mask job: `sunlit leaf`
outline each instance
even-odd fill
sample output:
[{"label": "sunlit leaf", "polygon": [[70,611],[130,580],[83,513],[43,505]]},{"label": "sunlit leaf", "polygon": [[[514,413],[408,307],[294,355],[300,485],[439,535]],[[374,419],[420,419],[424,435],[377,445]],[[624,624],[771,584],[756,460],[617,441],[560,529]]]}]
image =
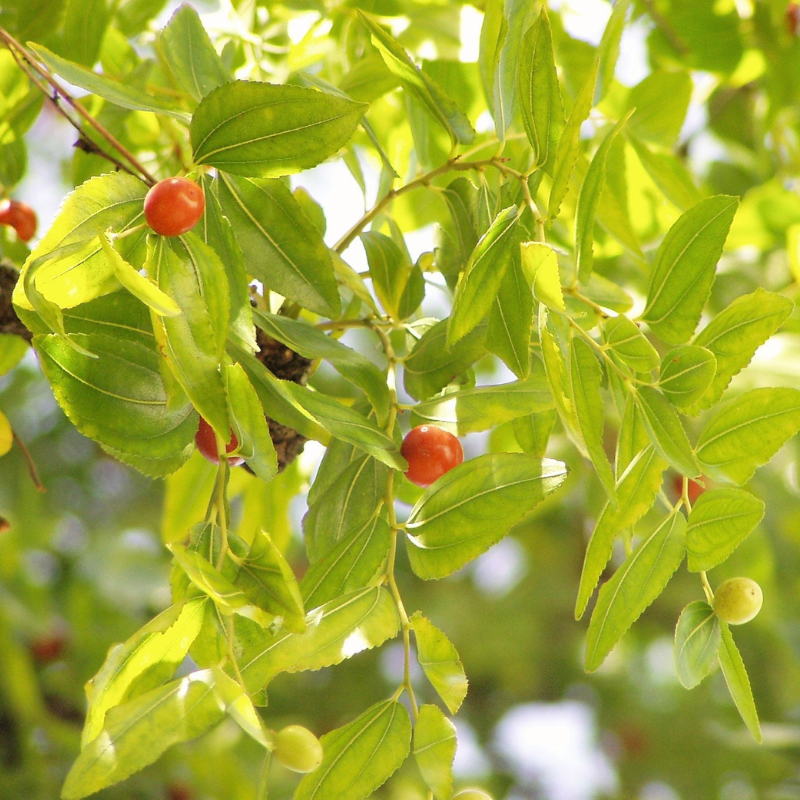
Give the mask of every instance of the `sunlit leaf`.
[{"label": "sunlit leaf", "polygon": [[426,676],[438,693],[451,713],[456,714],[468,692],[468,681],[461,661],[455,648],[445,634],[417,611],[409,618],[414,631],[417,648],[417,657]]},{"label": "sunlit leaf", "polygon": [[421,706],[414,728],[413,743],[413,755],[426,784],[437,800],[446,800],[451,796],[453,779],[452,766],[457,747],[456,728],[437,706],[426,704]]}]

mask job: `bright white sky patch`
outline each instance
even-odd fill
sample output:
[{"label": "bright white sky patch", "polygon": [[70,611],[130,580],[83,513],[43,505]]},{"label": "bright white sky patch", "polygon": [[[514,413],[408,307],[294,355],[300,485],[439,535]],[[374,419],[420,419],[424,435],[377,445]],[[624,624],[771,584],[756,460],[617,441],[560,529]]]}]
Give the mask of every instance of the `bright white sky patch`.
[{"label": "bright white sky patch", "polygon": [[495,729],[494,747],[512,766],[520,781],[534,787],[541,787],[542,795],[550,800],[590,800],[604,793],[613,793],[617,787],[617,776],[609,759],[597,745],[594,716],[588,705],[575,701],[565,701],[557,703],[531,703],[515,707],[502,718]]}]

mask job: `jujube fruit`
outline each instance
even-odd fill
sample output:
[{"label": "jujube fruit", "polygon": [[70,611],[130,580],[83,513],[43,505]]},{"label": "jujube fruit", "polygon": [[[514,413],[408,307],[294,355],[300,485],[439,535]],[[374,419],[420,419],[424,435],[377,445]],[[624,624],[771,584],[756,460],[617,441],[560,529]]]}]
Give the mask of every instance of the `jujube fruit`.
[{"label": "jujube fruit", "polygon": [[[215,433],[212,427],[205,419],[201,417],[195,439],[196,446],[203,456],[214,464],[219,464],[219,457],[217,446]],[[239,446],[238,440],[233,431],[231,429],[231,438],[229,442],[226,446],[226,453],[234,452]],[[243,464],[246,459],[236,456],[228,459],[229,466],[239,466]]]},{"label": "jujube fruit", "polygon": [[713,607],[719,618],[729,624],[737,625],[746,623],[753,619],[760,611],[763,601],[763,594],[759,584],[749,578],[743,577],[736,577],[724,581],[717,589],[714,595]]},{"label": "jujube fruit", "polygon": [[28,242],[35,235],[37,227],[37,216],[32,207],[21,201],[6,199],[0,202],[0,224],[5,224],[14,228],[20,241]]},{"label": "jujube fruit", "polygon": [[422,425],[412,429],[405,437],[401,446],[401,453],[408,463],[408,469],[405,474],[412,483],[422,487],[427,487],[451,469],[463,462],[463,449],[457,437],[441,428],[431,425]]},{"label": "jujube fruit", "polygon": [[323,751],[321,743],[311,731],[299,725],[291,725],[284,728],[275,734],[273,755],[278,763],[293,771],[301,773],[307,773],[317,769],[323,759]]},{"label": "jujube fruit", "polygon": [[204,213],[205,201],[202,187],[193,181],[180,177],[174,177],[157,182],[148,192],[144,201],[144,212],[147,223],[158,234],[170,237],[186,233],[198,223]]},{"label": "jujube fruit", "polygon": [[35,662],[39,664],[49,664],[59,660],[63,655],[65,650],[66,642],[63,636],[56,634],[42,637],[35,640],[30,644],[30,652]]}]

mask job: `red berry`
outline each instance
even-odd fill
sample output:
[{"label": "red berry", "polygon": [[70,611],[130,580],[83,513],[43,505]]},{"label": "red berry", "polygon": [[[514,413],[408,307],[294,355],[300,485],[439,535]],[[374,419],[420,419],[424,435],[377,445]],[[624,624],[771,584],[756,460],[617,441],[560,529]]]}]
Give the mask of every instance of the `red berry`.
[{"label": "red berry", "polygon": [[785,13],[785,23],[787,32],[790,36],[797,37],[800,32],[800,6],[794,2],[790,2]]},{"label": "red berry", "polygon": [[441,428],[430,425],[422,425],[411,430],[404,439],[401,448],[401,453],[408,463],[409,467],[405,474],[412,483],[422,487],[427,487],[451,469],[463,462],[463,449],[457,437]]},{"label": "red berry", "polygon": [[192,800],[193,796],[191,790],[187,785],[180,783],[172,783],[167,786],[167,796],[168,800]]},{"label": "red berry", "polygon": [[[693,479],[689,479],[688,486],[688,495],[690,503],[694,505],[699,497],[706,491],[706,487]],[[677,475],[672,478],[672,486],[675,497],[680,498],[682,494],[683,480],[682,476]]]},{"label": "red berry", "polygon": [[177,236],[187,232],[195,226],[203,215],[205,204],[203,189],[196,183],[185,178],[173,177],[159,182],[150,188],[145,198],[144,211],[148,225],[158,234],[166,236]]},{"label": "red berry", "polygon": [[37,217],[33,208],[26,203],[19,201],[6,199],[0,202],[0,224],[7,224],[14,228],[20,240],[26,242],[33,238],[36,232],[37,226]]},{"label": "red berry", "polygon": [[42,665],[52,663],[59,660],[63,655],[65,648],[65,639],[61,636],[54,634],[36,639],[30,645],[30,652],[35,662]]},{"label": "red berry", "polygon": [[[199,425],[195,440],[198,449],[205,458],[215,464],[219,464],[219,458],[215,434],[214,430],[206,420],[201,417],[199,421]],[[230,441],[226,447],[226,452],[229,453],[237,449],[239,445],[237,438],[231,429],[231,437]],[[238,456],[228,459],[229,466],[239,466],[244,463],[245,459]]]}]

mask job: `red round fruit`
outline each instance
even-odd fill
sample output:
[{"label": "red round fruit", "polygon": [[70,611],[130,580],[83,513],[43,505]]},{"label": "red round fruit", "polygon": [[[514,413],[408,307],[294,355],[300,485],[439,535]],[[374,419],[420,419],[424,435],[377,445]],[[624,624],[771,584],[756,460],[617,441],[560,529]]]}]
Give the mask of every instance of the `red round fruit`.
[{"label": "red round fruit", "polygon": [[404,439],[401,448],[401,453],[408,463],[409,467],[405,474],[410,481],[421,487],[427,487],[451,469],[463,462],[463,449],[457,437],[439,427],[430,425],[422,425],[411,430]]},{"label": "red round fruit", "polygon": [[64,637],[57,634],[42,637],[35,640],[30,644],[30,652],[35,662],[42,665],[52,663],[59,660],[62,656],[64,652],[66,643]]},{"label": "red round fruit", "polygon": [[174,177],[157,182],[147,193],[144,203],[144,212],[147,223],[156,233],[166,236],[177,236],[187,232],[195,226],[203,215],[205,204],[203,189],[197,183],[181,177]]},{"label": "red round fruit", "polygon": [[[215,464],[219,464],[219,457],[218,453],[215,433],[213,429],[205,419],[201,417],[199,421],[198,430],[195,437],[195,442],[198,449],[205,458]],[[237,438],[231,429],[231,437],[230,441],[226,447],[226,452],[229,453],[237,449],[239,445]],[[228,459],[229,466],[239,466],[243,464],[245,459],[238,456]]]},{"label": "red round fruit", "polygon": [[7,224],[14,228],[20,240],[27,242],[35,235],[37,228],[37,217],[35,212],[31,206],[21,201],[7,199],[0,202],[0,224]]}]

